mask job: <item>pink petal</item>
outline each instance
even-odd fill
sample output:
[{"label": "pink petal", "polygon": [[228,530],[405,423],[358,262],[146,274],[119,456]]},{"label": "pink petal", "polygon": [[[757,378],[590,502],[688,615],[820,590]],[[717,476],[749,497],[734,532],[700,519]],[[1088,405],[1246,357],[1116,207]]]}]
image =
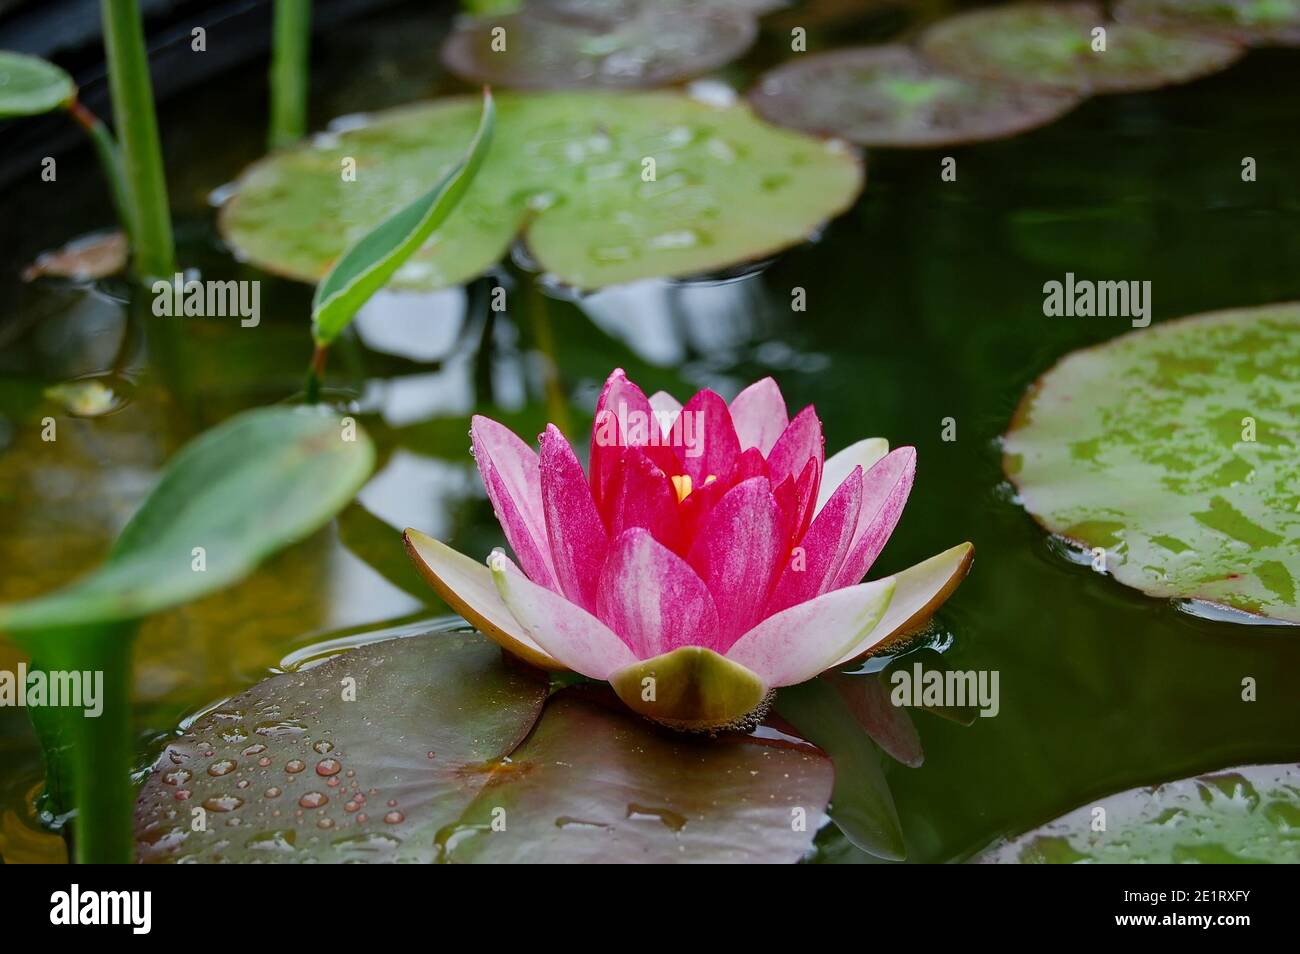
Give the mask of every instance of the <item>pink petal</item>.
[{"label": "pink petal", "polygon": [[690,399],[683,408],[680,417],[680,438],[673,441],[673,449],[680,473],[691,477],[694,487],[701,487],[710,476],[719,479],[731,472],[740,453],[740,445],[725,401],[714,392],[706,389],[699,392]]},{"label": "pink petal", "polygon": [[768,602],[764,615],[771,615],[824,593],[829,589],[847,553],[857,522],[862,496],[862,469],[856,467],[835,492],[827,504],[813,521],[810,530],[802,539],[789,558]]},{"label": "pink petal", "polygon": [[885,456],[889,451],[888,441],[882,438],[867,438],[858,441],[841,450],[825,460],[815,511],[820,511],[833,493],[855,467],[860,467],[864,473]]},{"label": "pink petal", "polygon": [[597,510],[580,464],[562,433],[553,425],[549,425],[542,436],[539,463],[542,502],[556,579],[564,596],[590,612],[594,611],[597,581],[605,559],[608,545],[606,528]]},{"label": "pink petal", "polygon": [[597,616],[624,640],[641,660],[687,645],[713,646],[718,634],[718,617],[713,601],[704,583],[688,563],[658,542],[644,529],[635,528],[626,531],[615,541],[602,573],[597,599]]},{"label": "pink petal", "polygon": [[595,617],[558,594],[533,583],[498,549],[489,557],[488,565],[501,598],[517,621],[534,642],[553,658],[573,671],[594,679],[605,680],[612,673],[637,661],[631,650],[618,636]]},{"label": "pink petal", "polygon": [[597,403],[591,436],[590,457],[590,487],[598,507],[603,513],[610,486],[618,472],[622,449],[633,446],[645,447],[649,456],[664,469],[671,470],[676,466],[672,452],[664,444],[650,403],[639,387],[627,379],[622,369],[615,369],[608,378]]},{"label": "pink petal", "polygon": [[473,454],[496,516],[510,545],[528,576],[539,584],[558,591],[551,559],[540,491],[540,480],[537,454],[508,428],[486,417],[476,415],[472,418],[471,433]]},{"label": "pink petal", "polygon": [[818,472],[824,457],[824,443],[821,423],[816,414],[812,405],[802,410],[784,430],[767,456],[769,470],[774,487],[787,477],[797,477],[802,474],[809,459],[815,459],[818,463]]},{"label": "pink petal", "polygon": [[811,679],[832,666],[847,652],[866,638],[885,612],[894,589],[893,577],[826,593],[767,618],[745,634],[725,653],[726,657],[754,671],[770,687],[793,685]]},{"label": "pink petal", "polygon": [[677,495],[668,477],[638,448],[624,448],[622,463],[610,487],[603,516],[611,539],[617,539],[624,531],[634,527],[646,528],[661,544],[677,552],[684,551],[685,546]]},{"label": "pink petal", "polygon": [[789,421],[786,405],[778,385],[771,377],[766,377],[748,386],[731,402],[730,411],[742,449],[756,448],[766,457],[788,425]]},{"label": "pink petal", "polygon": [[719,616],[719,637],[714,649],[722,653],[755,622],[764,605],[786,550],[782,534],[781,515],[766,478],[754,477],[740,483],[727,492],[712,510],[690,548],[687,560],[709,587]]},{"label": "pink petal", "polygon": [[737,458],[730,474],[720,475],[718,479],[694,486],[690,494],[681,502],[680,509],[684,537],[688,543],[697,537],[709,514],[723,496],[737,484],[753,477],[767,477],[767,467],[765,459],[755,447],[745,451]]},{"label": "pink petal", "polygon": [[852,586],[863,578],[887,542],[901,516],[913,483],[916,461],[916,449],[910,446],[897,449],[886,456],[865,473],[863,480],[863,497],[857,525],[849,552],[833,583],[834,587]]}]

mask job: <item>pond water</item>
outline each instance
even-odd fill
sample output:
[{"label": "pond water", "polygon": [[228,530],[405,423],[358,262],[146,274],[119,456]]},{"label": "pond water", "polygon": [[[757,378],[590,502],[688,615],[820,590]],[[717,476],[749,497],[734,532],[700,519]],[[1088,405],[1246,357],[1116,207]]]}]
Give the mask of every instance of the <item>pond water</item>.
[{"label": "pond water", "polygon": [[[947,667],[1000,672],[1001,712],[967,727],[920,712],[914,717],[927,755],[921,768],[886,764],[912,861],[955,860],[1108,793],[1236,765],[1300,760],[1300,638],[1294,630],[1218,620],[1130,591],[1072,559],[1019,508],[1001,472],[998,440],[1026,387],[1066,351],[1125,332],[1127,319],[1044,317],[1042,285],[1072,272],[1081,278],[1150,281],[1155,323],[1200,311],[1300,299],[1300,117],[1293,91],[1300,82],[1300,50],[1256,50],[1227,72],[1180,89],[1093,99],[1051,126],[1004,142],[948,150],[871,153],[864,196],[816,240],[732,281],[642,284],[587,297],[523,294],[521,262],[504,269],[517,288],[510,313],[490,321],[481,285],[422,297],[381,294],[333,356],[330,399],[354,403],[381,450],[380,470],[338,523],[282,554],[234,589],[146,621],[136,645],[137,726],[143,767],[177,723],[325,643],[399,635],[448,612],[407,566],[394,527],[416,526],[477,557],[502,541],[468,453],[468,414],[488,408],[529,436],[547,419],[547,383],[558,386],[579,434],[609,368],[622,366],[649,391],[735,390],[766,373],[777,377],[793,409],[815,403],[832,452],[868,434],[919,448],[918,478],[903,519],[872,575],[895,571],[966,539],[976,544],[975,569],[936,620]],[[161,108],[181,261],[213,279],[262,278],[262,321],[154,318],[121,282],[21,284],[17,273],[38,253],[112,221],[89,151],[61,160],[59,192],[24,184],[0,196],[8,241],[0,280],[0,601],[50,589],[96,565],[170,453],[191,436],[244,408],[289,399],[302,387],[311,289],[255,273],[229,258],[216,235],[209,195],[262,152],[262,71],[251,67]],[[312,103],[316,121],[460,89],[434,62],[446,19],[413,3],[320,37]],[[63,859],[63,841],[39,829],[30,801],[40,782],[40,758],[23,711],[0,708],[0,852],[7,862]],[[93,376],[112,390],[121,406],[104,416],[60,419],[57,442],[41,441],[45,386]],[[838,26],[843,43],[889,39],[909,22],[888,9]],[[781,53],[782,33],[769,34],[749,57],[722,75],[741,87]],[[821,850],[827,860],[871,860],[826,833]],[[940,181],[942,156],[957,157],[957,181]],[[15,669],[18,651],[0,641],[0,668]],[[1244,677],[1258,681],[1258,702],[1240,702]],[[1241,181],[1242,157],[1257,160],[1258,182]],[[791,310],[793,289],[804,289],[807,311]],[[918,5],[936,17],[950,5]]]}]

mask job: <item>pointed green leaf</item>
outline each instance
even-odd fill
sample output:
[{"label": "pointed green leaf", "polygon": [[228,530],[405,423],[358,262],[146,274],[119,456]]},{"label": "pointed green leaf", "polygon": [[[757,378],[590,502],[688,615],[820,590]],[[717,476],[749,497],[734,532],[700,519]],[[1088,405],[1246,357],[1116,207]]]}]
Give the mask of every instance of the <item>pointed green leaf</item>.
[{"label": "pointed green leaf", "polygon": [[76,87],[71,77],[61,68],[40,58],[9,51],[0,51],[0,118],[36,115],[67,107],[76,96]]},{"label": "pointed green leaf", "polygon": [[478,172],[491,143],[495,124],[495,106],[490,92],[485,91],[482,111],[477,130],[466,152],[433,188],[382,222],[345,251],[316,289],[313,305],[313,334],[318,344],[328,344],[346,327],[361,305],[386,284],[396,271],[439,227],[459,202]]},{"label": "pointed green leaf", "polygon": [[157,486],[126,526],[102,567],[61,589],[26,602],[0,607],[0,631],[27,635],[43,629],[135,619],[197,598],[236,582],[271,553],[312,533],[346,505],[370,474],[375,454],[368,435],[334,415],[312,409],[273,407],[242,413],[194,439],[169,461]]}]

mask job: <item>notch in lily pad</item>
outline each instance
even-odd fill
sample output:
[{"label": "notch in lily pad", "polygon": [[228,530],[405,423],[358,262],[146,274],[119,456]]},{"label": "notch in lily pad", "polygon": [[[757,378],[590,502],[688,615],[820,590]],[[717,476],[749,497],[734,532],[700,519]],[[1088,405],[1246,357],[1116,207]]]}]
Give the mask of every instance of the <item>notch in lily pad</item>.
[{"label": "notch in lily pad", "polygon": [[757,111],[771,122],[816,134],[838,136],[861,145],[875,147],[925,148],[1004,138],[1052,122],[1076,106],[1083,98],[1075,91],[1030,89],[966,77],[932,64],[904,45],[890,45],[847,49],[798,58],[764,74],[748,96]]},{"label": "notch in lily pad", "polygon": [[1081,2],[1051,4],[1023,3],[976,10],[943,20],[928,28],[919,41],[920,52],[934,63],[964,75],[1012,85],[1090,93],[1116,93],[1146,90],[1187,82],[1223,70],[1243,54],[1243,47],[1227,39],[1174,28],[1110,22],[1099,4]]}]

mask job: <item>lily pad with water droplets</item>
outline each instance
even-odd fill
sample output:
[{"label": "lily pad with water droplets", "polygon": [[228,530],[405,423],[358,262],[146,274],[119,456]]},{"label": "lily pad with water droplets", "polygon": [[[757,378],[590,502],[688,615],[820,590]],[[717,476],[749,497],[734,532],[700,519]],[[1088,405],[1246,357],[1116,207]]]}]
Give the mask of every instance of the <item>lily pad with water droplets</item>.
[{"label": "lily pad with water droplets", "polygon": [[[1083,806],[1033,831],[997,844],[973,860],[983,863],[1212,863],[1300,863],[1300,765],[1286,764],[1242,767],[1117,794]],[[1098,808],[1105,810],[1105,831],[1094,831]]]},{"label": "lily pad with water droplets", "polygon": [[1300,46],[1300,0],[1122,0],[1115,11],[1119,20],[1183,27],[1224,36],[1253,45]]},{"label": "lily pad with water droplets", "polygon": [[[344,653],[314,668],[274,676],[203,715],[165,749],[139,796],[136,815],[137,852],[142,861],[432,861],[438,852],[433,840],[413,837],[420,829],[453,823],[490,778],[496,762],[508,755],[531,729],[547,696],[547,682],[535,672],[506,665],[499,650],[477,633],[452,632],[390,640]],[[204,807],[207,831],[192,831],[191,809]]]},{"label": "lily pad with water droplets", "polygon": [[562,12],[526,7],[522,12],[488,19],[462,20],[441,49],[444,64],[463,79],[509,88],[542,89],[591,88],[649,88],[682,81],[714,70],[743,54],[755,40],[758,30],[753,16],[732,9],[646,3],[636,3],[619,19],[605,16],[607,5],[599,4],[588,15],[568,4]]},{"label": "lily pad with water droplets", "polygon": [[[427,290],[458,284],[483,273],[505,254],[521,231],[533,258],[559,280],[584,290],[646,278],[696,275],[763,258],[803,240],[854,201],[863,181],[859,159],[843,148],[759,122],[745,106],[715,107],[672,93],[550,93],[500,96],[494,145],[464,198],[426,245],[399,270],[390,286]],[[427,188],[427,184],[459,158],[477,125],[479,105],[473,98],[453,98],[380,113],[359,127],[268,157],[248,169],[221,215],[222,232],[238,254],[268,271],[316,282],[350,243]],[[342,179],[343,160],[356,160],[356,181]]]},{"label": "lily pad with water droplets", "polygon": [[1029,389],[1004,439],[1004,470],[1018,488],[1024,507],[1047,529],[1087,549],[1102,548],[1105,569],[1121,582],[1155,596],[1206,601],[1276,620],[1300,622],[1300,455],[1300,304],[1292,303],[1200,315],[1140,330],[1067,356]]},{"label": "lily pad with water droplets", "polygon": [[1051,122],[1077,105],[1083,97],[1071,91],[1033,90],[968,78],[933,66],[904,45],[854,48],[795,59],[763,75],[749,97],[759,113],[772,122],[818,134],[839,136],[863,145],[881,147],[931,147],[1002,138]]},{"label": "lily pad with water droplets", "polygon": [[813,837],[822,824],[834,777],[831,761],[814,746],[784,737],[723,736],[713,739],[675,733],[585,698],[564,693],[551,702],[533,734],[499,770],[459,822],[437,834],[450,862],[611,862],[666,863],[688,862],[789,863],[798,861],[810,850]]},{"label": "lily pad with water droplets", "polygon": [[[1192,80],[1224,69],[1240,56],[1244,48],[1230,40],[1177,29],[1108,21],[1100,6],[1092,3],[1037,4],[1025,3],[978,10],[941,21],[928,29],[920,40],[920,52],[937,64],[966,75],[1009,84],[1090,93],[1114,93],[1153,89]],[[1094,29],[1105,29],[1105,50],[1094,49]]]}]

